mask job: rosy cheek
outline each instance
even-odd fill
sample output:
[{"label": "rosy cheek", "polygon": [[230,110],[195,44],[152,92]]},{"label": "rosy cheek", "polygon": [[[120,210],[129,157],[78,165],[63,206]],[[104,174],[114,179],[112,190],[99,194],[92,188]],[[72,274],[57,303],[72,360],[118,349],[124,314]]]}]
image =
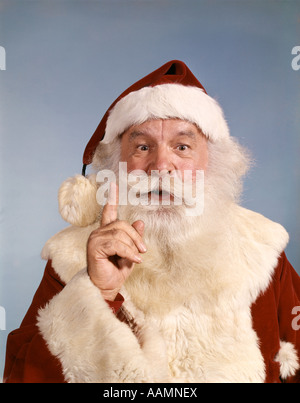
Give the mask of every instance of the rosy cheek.
[{"label": "rosy cheek", "polygon": [[143,159],[133,158],[129,158],[127,161],[127,171],[130,172],[134,170],[140,170],[147,171],[147,163]]},{"label": "rosy cheek", "polygon": [[181,158],[174,162],[175,169],[182,172],[186,170],[190,171],[194,171],[197,169],[199,169],[198,166],[193,159],[181,159]]},{"label": "rosy cheek", "polygon": [[192,170],[193,172],[197,170],[201,170],[206,171],[208,162],[208,155],[206,149],[202,149],[197,152],[194,156],[189,159],[185,161],[183,160],[178,162],[177,166],[181,168],[177,169],[184,170]]},{"label": "rosy cheek", "polygon": [[197,170],[204,171],[206,170],[206,167],[207,165],[205,160],[200,160],[198,161],[191,161],[183,163],[182,162],[177,164],[176,166],[176,170],[180,171],[183,175],[184,173],[184,171],[192,172],[192,175],[194,179],[196,176],[196,172]]}]

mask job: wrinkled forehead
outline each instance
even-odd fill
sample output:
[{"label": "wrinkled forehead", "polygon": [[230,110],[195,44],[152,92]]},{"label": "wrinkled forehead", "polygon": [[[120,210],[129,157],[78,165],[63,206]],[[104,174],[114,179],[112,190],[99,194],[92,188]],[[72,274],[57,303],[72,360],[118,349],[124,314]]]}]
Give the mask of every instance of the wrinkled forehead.
[{"label": "wrinkled forehead", "polygon": [[127,142],[131,143],[137,140],[146,139],[159,142],[162,141],[169,141],[181,139],[188,139],[193,142],[202,141],[207,139],[199,128],[195,124],[179,119],[154,119],[143,123],[139,125],[134,125],[124,132],[121,137],[123,139]]}]

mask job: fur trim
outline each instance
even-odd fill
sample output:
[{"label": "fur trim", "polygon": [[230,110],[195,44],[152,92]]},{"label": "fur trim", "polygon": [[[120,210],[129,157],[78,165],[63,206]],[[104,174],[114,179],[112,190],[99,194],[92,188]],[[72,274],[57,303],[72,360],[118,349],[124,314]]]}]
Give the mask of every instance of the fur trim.
[{"label": "fur trim", "polygon": [[[163,276],[164,267],[154,254],[143,256],[143,263],[136,268],[134,275],[129,277],[124,288],[121,292],[125,299],[124,305],[134,318],[140,308],[145,314],[146,318],[154,320],[167,344],[170,371],[173,375],[172,382],[265,382],[265,365],[259,346],[260,342],[252,326],[251,307],[259,295],[265,291],[269,285],[280,254],[286,246],[288,236],[283,227],[254,212],[235,206],[229,214],[227,226],[223,227],[219,239],[201,239],[203,247],[199,251],[199,240],[191,240],[187,252],[178,246],[178,258],[181,262],[180,267],[176,266],[176,255],[173,262],[169,262],[169,271]],[[171,274],[178,272],[174,280]],[[146,274],[150,273],[145,281]]]},{"label": "fur trim", "polygon": [[145,327],[139,331],[138,337],[135,336],[128,326],[117,319],[103,299],[98,289],[94,286],[85,269],[76,275],[62,291],[52,299],[48,305],[39,311],[38,320],[38,326],[52,354],[60,359],[66,381],[71,383],[78,382],[117,382],[153,382],[167,380],[167,361],[164,353],[165,349],[161,344],[161,340],[156,335],[156,329]]},{"label": "fur trim", "polygon": [[293,376],[297,373],[296,372],[300,367],[299,361],[298,357],[297,352],[294,346],[291,342],[280,341],[280,349],[277,355],[276,356],[275,361],[279,363],[280,365],[280,375],[283,380],[287,379],[288,377]]},{"label": "fur trim", "polygon": [[69,223],[76,226],[86,226],[95,222],[100,212],[100,207],[96,199],[97,186],[96,179],[96,175],[91,175],[88,179],[81,175],[77,175],[74,177],[68,179],[62,183],[58,193],[59,210],[63,219]]},{"label": "fur trim", "polygon": [[[83,228],[69,227],[48,241],[43,251],[43,258],[52,260],[53,267],[67,284],[63,291],[52,299],[45,309],[40,311],[38,325],[52,353],[60,358],[66,379],[70,382],[163,382],[167,381],[174,382],[264,382],[265,376],[264,362],[259,346],[259,340],[252,326],[251,305],[269,285],[280,254],[287,244],[288,236],[283,227],[254,212],[235,206],[231,212],[231,225],[224,237],[224,245],[213,253],[208,249],[205,262],[197,263],[197,248],[186,261],[186,265],[196,264],[198,273],[194,288],[198,286],[198,293],[189,295],[185,302],[161,316],[154,313],[141,311],[131,289],[126,286],[122,292],[125,298],[124,308],[129,316],[134,318],[138,327],[136,334],[114,316],[102,298],[100,292],[91,282],[84,268],[86,264],[86,240],[98,224]],[[286,348],[280,354],[281,361],[285,362],[284,374],[290,373],[294,362],[289,353],[288,360],[282,360]],[[169,379],[166,372],[167,364],[169,368]],[[198,270],[201,263],[202,270]]]},{"label": "fur trim", "polygon": [[52,266],[63,282],[67,283],[81,270],[87,267],[86,247],[88,239],[92,231],[99,227],[99,222],[86,227],[79,227],[71,226],[63,230],[56,234],[48,240],[42,250],[41,255],[42,259],[52,261]]},{"label": "fur trim", "polygon": [[177,84],[164,84],[153,87],[146,87],[134,92],[132,92],[118,102],[111,111],[107,121],[105,135],[102,143],[110,143],[113,139],[127,130],[130,126],[142,123],[150,119],[162,119],[177,118],[189,121],[197,125],[208,138],[213,141],[229,136],[229,130],[221,108],[216,101],[199,88]]}]

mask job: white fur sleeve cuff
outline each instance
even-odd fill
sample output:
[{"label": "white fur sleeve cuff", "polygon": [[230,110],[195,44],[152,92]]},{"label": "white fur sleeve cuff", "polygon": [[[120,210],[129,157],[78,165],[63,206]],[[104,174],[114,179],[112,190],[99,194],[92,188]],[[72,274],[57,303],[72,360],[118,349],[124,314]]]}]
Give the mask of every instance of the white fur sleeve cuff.
[{"label": "white fur sleeve cuff", "polygon": [[86,270],[82,270],[66,285],[64,289],[49,302],[44,309],[39,310],[38,321],[38,327],[51,353],[60,359],[62,365],[64,376],[67,382],[155,382],[156,380],[149,360],[144,353],[136,337],[127,325],[118,320],[102,297],[100,292],[91,281]]}]

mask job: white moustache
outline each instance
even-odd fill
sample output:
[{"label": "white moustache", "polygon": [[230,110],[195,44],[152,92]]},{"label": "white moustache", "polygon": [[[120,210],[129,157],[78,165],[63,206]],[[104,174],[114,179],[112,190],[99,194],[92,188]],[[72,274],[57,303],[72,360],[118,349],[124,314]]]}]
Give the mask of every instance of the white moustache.
[{"label": "white moustache", "polygon": [[158,196],[159,195],[163,197],[163,204],[171,204],[166,202],[172,198],[174,198],[172,204],[176,205],[180,205],[184,204],[190,206],[196,203],[193,194],[197,184],[197,180],[193,180],[191,173],[189,174],[182,175],[180,171],[174,171],[170,173],[162,171],[160,172],[156,171],[152,171],[150,176],[143,171],[133,171],[127,175],[127,184],[130,191],[134,192],[134,194],[139,196],[141,200],[148,201],[150,195]]}]

